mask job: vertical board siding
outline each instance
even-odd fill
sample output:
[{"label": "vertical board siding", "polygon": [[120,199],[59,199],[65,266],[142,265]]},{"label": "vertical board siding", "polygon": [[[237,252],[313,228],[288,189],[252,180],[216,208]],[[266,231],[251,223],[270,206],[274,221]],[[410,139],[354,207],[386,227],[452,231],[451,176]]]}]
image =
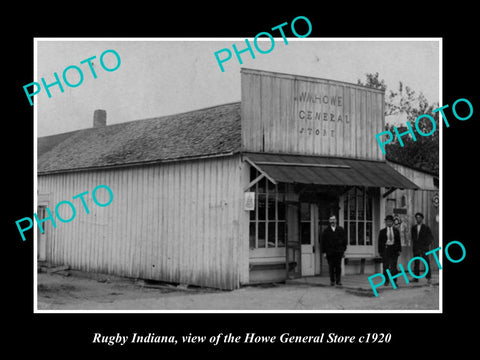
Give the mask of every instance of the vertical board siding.
[{"label": "vertical board siding", "polygon": [[388,164],[401,174],[406,177],[412,181],[423,190],[433,190],[438,191],[438,188],[434,184],[433,180],[434,176],[424,172],[420,171],[389,161],[388,160]]},{"label": "vertical board siding", "polygon": [[[249,283],[250,278],[249,277],[249,235],[250,211],[242,211],[239,218],[239,222],[237,225],[237,235],[240,241],[237,241],[238,247],[238,251],[239,256],[236,257],[238,262],[239,273],[239,277],[240,284],[245,284]],[[245,189],[248,185],[250,181],[250,166],[244,160],[240,166],[242,189]]]},{"label": "vertical board siding", "polygon": [[381,91],[335,81],[274,73],[248,69],[242,69],[241,87],[242,91],[242,145],[245,150],[265,152],[346,157],[373,160],[385,160],[376,141],[375,135],[384,130],[384,120],[383,109],[384,95]]},{"label": "vertical board siding", "polygon": [[[47,261],[57,265],[69,265],[74,269],[112,274],[122,276],[191,284],[226,289],[233,289],[239,286],[241,278],[237,251],[242,248],[239,225],[243,202],[242,177],[239,156],[126,168],[38,176],[38,193],[47,194],[49,207],[54,214],[56,203],[65,200],[71,201],[76,209],[76,216],[70,223],[63,223],[56,219],[57,229],[47,222]],[[92,200],[92,190],[101,183],[111,187],[114,198],[112,203],[105,207],[98,207]],[[88,194],[84,198],[90,212],[86,214],[80,200],[71,197],[87,190]],[[97,193],[98,200],[105,203],[109,195],[101,189]]]},{"label": "vertical board siding", "polygon": [[[402,197],[405,196],[406,214],[400,216],[403,222],[407,225],[408,231],[408,238],[410,242],[410,232],[411,226],[415,224],[415,213],[420,212],[424,214],[424,223],[428,225],[432,231],[434,237],[434,241],[430,248],[433,249],[439,246],[443,246],[441,243],[439,228],[440,225],[437,218],[439,214],[439,206],[435,206],[433,202],[434,196],[439,194],[439,189],[434,186],[433,180],[434,176],[393,162],[388,162],[394,169],[409,179],[417,184],[421,188],[418,190],[402,190],[398,189],[388,196],[388,199],[394,199],[395,207],[402,208]],[[430,264],[435,270],[439,270],[435,261],[431,259]]]}]

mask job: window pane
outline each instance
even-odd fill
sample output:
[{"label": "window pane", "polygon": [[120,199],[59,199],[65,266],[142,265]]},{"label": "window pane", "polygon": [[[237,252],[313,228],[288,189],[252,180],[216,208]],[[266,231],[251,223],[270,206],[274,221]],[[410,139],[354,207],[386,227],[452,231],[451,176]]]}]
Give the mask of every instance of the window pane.
[{"label": "window pane", "polygon": [[301,213],[300,218],[302,220],[310,221],[310,204],[308,203],[301,203],[300,205],[300,209]]},{"label": "window pane", "polygon": [[348,195],[349,194],[345,195],[344,200],[344,219],[347,220],[349,219],[348,214]]},{"label": "window pane", "polygon": [[360,220],[364,220],[364,195],[362,191],[358,190],[357,195],[357,219]]},{"label": "window pane", "polygon": [[266,191],[265,185],[267,180],[265,177],[261,179],[257,184],[258,188],[257,186],[257,191],[260,193],[265,193]]},{"label": "window pane", "polygon": [[265,237],[265,222],[259,222],[258,225],[258,248],[265,248],[266,244]]},{"label": "window pane", "polygon": [[278,247],[283,247],[285,246],[286,230],[285,222],[278,222]]},{"label": "window pane", "polygon": [[265,220],[265,216],[266,210],[265,205],[266,195],[264,194],[258,194],[257,198],[258,200],[257,207],[258,215],[258,219],[261,220]]},{"label": "window pane", "polygon": [[250,215],[248,216],[250,216],[250,220],[255,220],[256,213],[257,209],[257,206],[255,206],[255,209],[251,211],[249,211]]},{"label": "window pane", "polygon": [[370,190],[368,193],[367,191],[366,208],[366,219],[368,220],[372,220],[372,194]]},{"label": "window pane", "polygon": [[255,247],[255,222],[250,222],[249,227],[249,243],[250,249],[254,249]]},{"label": "window pane", "polygon": [[356,202],[355,189],[352,189],[350,193],[349,194],[349,219],[352,220],[356,220]]},{"label": "window pane", "polygon": [[311,244],[311,233],[310,229],[311,223],[309,222],[301,222],[300,227],[301,225],[301,244]]},{"label": "window pane", "polygon": [[276,246],[275,241],[276,223],[274,222],[268,222],[268,242],[267,247],[274,247]]},{"label": "window pane", "polygon": [[278,197],[278,205],[277,203],[278,211],[278,220],[286,220],[285,213],[285,209],[284,194],[279,194]]},{"label": "window pane", "polygon": [[272,193],[276,191],[276,185],[272,183],[273,182],[267,180],[266,182],[268,187],[268,191]]},{"label": "window pane", "polygon": [[354,222],[350,222],[349,225],[349,244],[352,245],[356,245],[356,223]]},{"label": "window pane", "polygon": [[366,239],[365,244],[368,245],[372,245],[372,224],[371,222],[367,222],[366,225]]},{"label": "window pane", "polygon": [[275,220],[275,198],[275,193],[269,193],[268,196],[268,219],[273,220]]},{"label": "window pane", "polygon": [[364,223],[362,222],[358,222],[358,227],[357,225],[358,233],[357,241],[358,245],[363,245],[365,244],[364,229]]}]

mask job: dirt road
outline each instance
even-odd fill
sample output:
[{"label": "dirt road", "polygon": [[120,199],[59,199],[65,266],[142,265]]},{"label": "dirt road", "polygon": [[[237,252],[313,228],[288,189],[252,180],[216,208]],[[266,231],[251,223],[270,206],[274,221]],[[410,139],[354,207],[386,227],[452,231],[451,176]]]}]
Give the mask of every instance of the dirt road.
[{"label": "dirt road", "polygon": [[76,276],[65,276],[48,273],[39,273],[37,278],[38,290],[38,310],[439,310],[439,290],[438,285],[413,288],[401,288],[382,291],[378,297],[358,295],[341,288],[293,284],[278,284],[263,286],[253,286],[231,291],[162,285],[153,285],[126,280],[89,279]]}]

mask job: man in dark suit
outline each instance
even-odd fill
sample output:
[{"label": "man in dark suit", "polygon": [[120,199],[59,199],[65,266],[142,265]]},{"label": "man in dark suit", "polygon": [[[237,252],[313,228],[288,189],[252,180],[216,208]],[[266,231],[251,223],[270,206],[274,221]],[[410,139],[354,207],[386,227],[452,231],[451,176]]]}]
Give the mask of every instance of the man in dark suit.
[{"label": "man in dark suit", "polygon": [[383,266],[383,271],[385,278],[385,286],[389,286],[389,278],[386,271],[388,269],[391,275],[393,276],[397,274],[397,263],[398,257],[401,251],[401,246],[400,235],[399,230],[393,227],[394,219],[392,215],[387,215],[385,219],[386,227],[380,230],[378,240],[378,249],[379,253],[382,258]]},{"label": "man in dark suit", "polygon": [[341,287],[341,261],[347,246],[347,241],[344,229],[336,224],[336,218],[333,214],[329,219],[330,224],[324,231],[322,235],[322,252],[326,253],[329,267],[330,283],[333,287],[335,283]]},{"label": "man in dark suit", "polygon": [[[433,241],[433,235],[430,228],[426,225],[423,222],[424,217],[422,213],[418,212],[415,215],[415,217],[417,224],[412,226],[411,230],[412,248],[414,257],[422,257],[426,262],[428,266],[428,272],[426,276],[427,282],[430,283],[431,281],[431,274],[430,265],[428,257],[425,253],[429,251],[429,247]],[[413,273],[419,277],[419,266],[420,260],[415,260]],[[418,282],[418,279],[415,278],[411,281]]]}]

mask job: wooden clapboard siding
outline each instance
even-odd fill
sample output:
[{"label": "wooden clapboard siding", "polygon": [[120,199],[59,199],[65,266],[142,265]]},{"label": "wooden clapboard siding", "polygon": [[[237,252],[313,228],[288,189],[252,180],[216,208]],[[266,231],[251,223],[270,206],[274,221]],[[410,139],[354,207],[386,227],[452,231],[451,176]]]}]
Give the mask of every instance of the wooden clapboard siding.
[{"label": "wooden clapboard siding", "polygon": [[434,184],[434,180],[433,182],[434,177],[438,177],[423,171],[417,170],[388,160],[389,165],[393,167],[397,171],[401,174],[409,179],[419,186],[423,190],[434,190],[438,191],[438,188]]},{"label": "wooden clapboard siding", "polygon": [[[348,87],[343,87],[344,109],[346,117],[347,115],[351,120],[351,99],[352,95],[351,93],[352,89]],[[343,149],[344,147],[346,153],[351,153],[352,149],[351,132],[351,126],[347,126],[342,130],[344,130],[343,135]]]},{"label": "wooden clapboard siding", "polygon": [[[432,231],[434,238],[434,242],[431,246],[431,249],[441,246],[438,217],[440,207],[435,205],[433,201],[435,196],[439,196],[439,190],[434,184],[433,179],[437,176],[389,161],[388,160],[388,164],[401,174],[417,184],[421,188],[418,190],[397,190],[390,194],[387,198],[393,200],[393,206],[404,210],[407,213],[398,215],[406,225],[408,229],[408,240],[410,241],[410,227],[415,224],[415,213],[420,212],[424,214],[424,223],[428,225]],[[431,259],[430,264],[434,269],[439,269],[435,261]],[[403,261],[406,262],[410,260],[410,258],[403,256]],[[402,197],[405,201],[405,207],[402,206]],[[409,253],[408,255],[414,256]]]},{"label": "wooden clapboard siding", "polygon": [[[242,69],[242,103],[241,107],[242,135],[242,146],[245,150],[265,152],[349,157],[372,160],[385,160],[375,139],[375,135],[384,130],[384,120],[383,107],[384,95],[383,91],[336,81],[248,69]],[[314,101],[301,101],[302,94],[318,96]]]},{"label": "wooden clapboard siding", "polygon": [[[242,166],[239,156],[167,163],[155,165],[44,175],[38,177],[38,191],[48,197],[49,208],[54,212],[56,204],[63,200],[71,201],[77,209],[76,217],[69,224],[58,221],[56,230],[47,222],[47,261],[57,265],[63,264],[79,270],[98,272],[122,276],[191,284],[227,289],[237,288],[240,284],[242,265],[239,253],[248,241],[243,234],[245,230],[239,228],[243,211]],[[114,196],[113,202],[105,207],[99,207],[93,201],[91,195],[93,189],[101,183],[110,187]],[[72,200],[72,196],[88,190],[89,194],[85,198],[90,213],[86,214],[79,199]],[[107,197],[100,198],[102,190],[98,190],[99,201],[106,202]]]}]

